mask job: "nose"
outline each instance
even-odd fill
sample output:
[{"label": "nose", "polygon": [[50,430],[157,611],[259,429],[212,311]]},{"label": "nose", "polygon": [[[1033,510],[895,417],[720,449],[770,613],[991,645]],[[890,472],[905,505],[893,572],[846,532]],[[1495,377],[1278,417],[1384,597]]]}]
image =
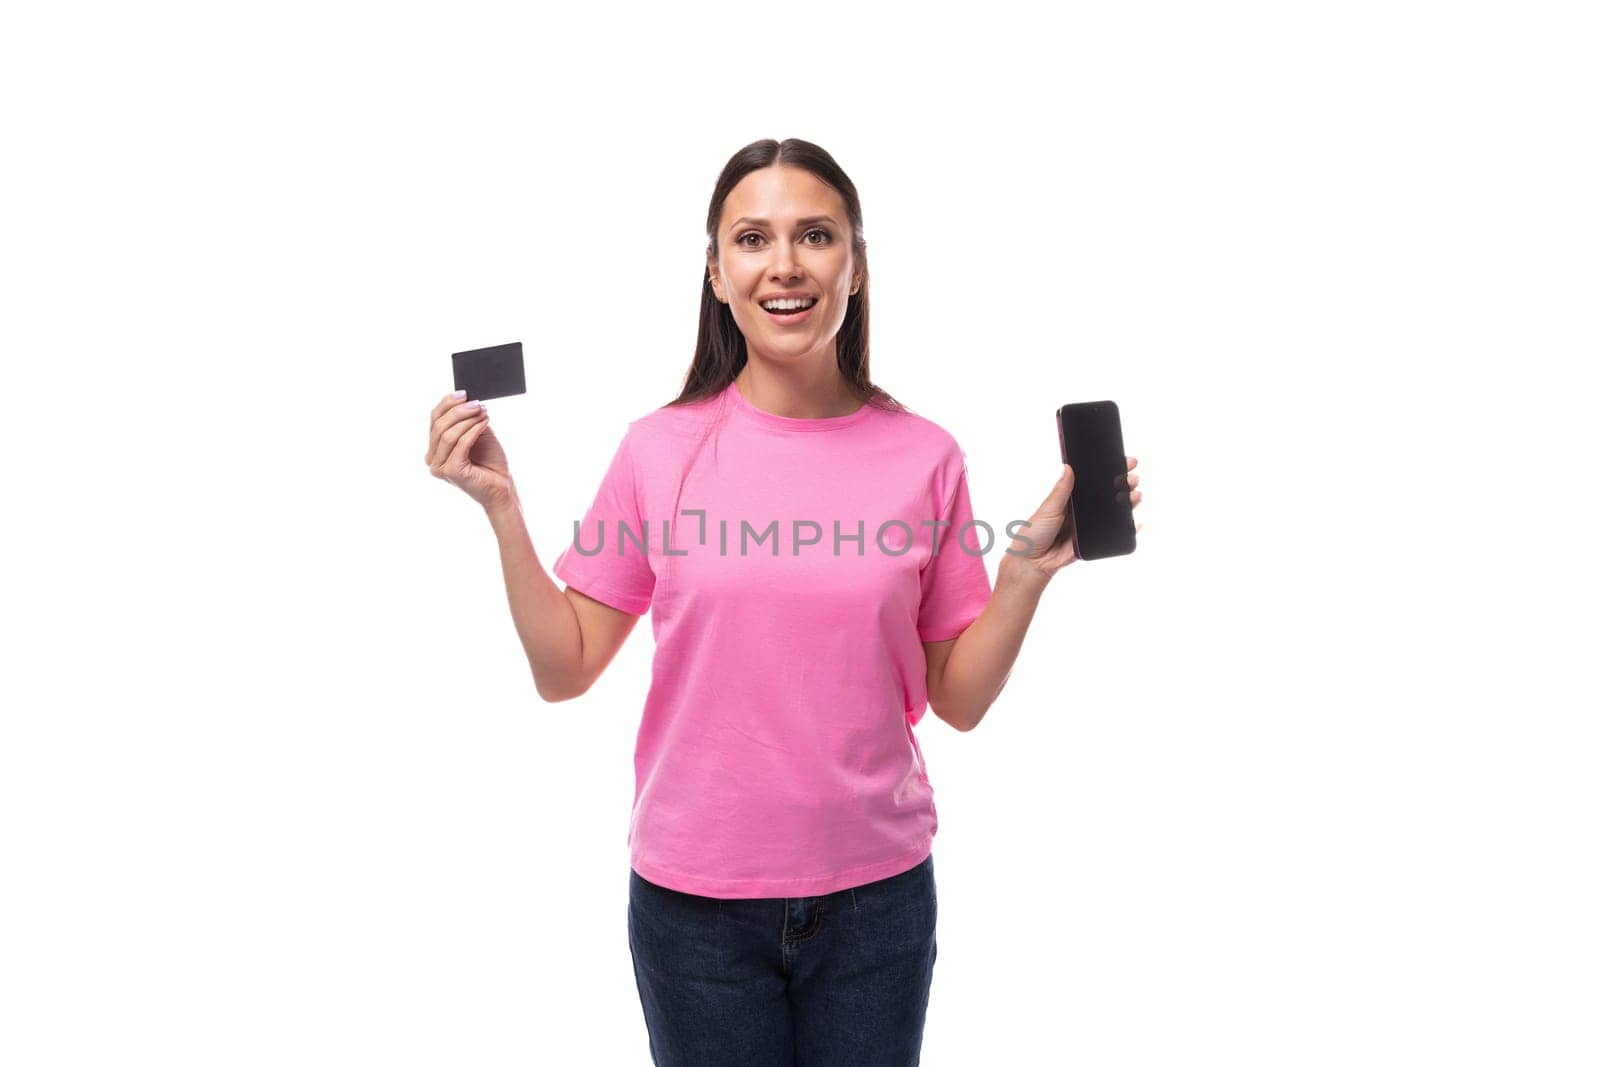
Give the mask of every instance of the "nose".
[{"label": "nose", "polygon": [[786,281],[797,276],[799,272],[793,245],[786,237],[775,242],[773,246],[773,260],[770,267],[771,275],[774,280],[782,280]]}]

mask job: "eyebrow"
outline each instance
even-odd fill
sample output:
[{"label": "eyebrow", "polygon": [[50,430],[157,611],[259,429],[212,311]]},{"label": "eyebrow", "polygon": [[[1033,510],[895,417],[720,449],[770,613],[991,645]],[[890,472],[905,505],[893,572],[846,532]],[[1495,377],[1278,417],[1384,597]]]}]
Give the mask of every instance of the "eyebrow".
[{"label": "eyebrow", "polygon": [[[818,222],[826,222],[835,225],[840,225],[831,216],[821,215],[808,217],[797,220],[796,225],[806,225]],[[770,227],[770,220],[742,217],[730,225],[730,229],[748,223],[763,227]]]}]

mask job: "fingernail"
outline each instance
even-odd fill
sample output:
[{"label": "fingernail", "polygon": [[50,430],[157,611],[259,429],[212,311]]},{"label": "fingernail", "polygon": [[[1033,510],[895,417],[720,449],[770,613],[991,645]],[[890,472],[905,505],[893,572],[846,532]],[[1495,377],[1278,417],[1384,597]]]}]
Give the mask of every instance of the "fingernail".
[{"label": "fingernail", "polygon": [[479,408],[481,405],[478,400],[471,400],[466,403],[465,407],[470,410]]},{"label": "fingernail", "polygon": [[453,395],[457,399],[464,399],[466,396],[466,390],[456,390]]}]

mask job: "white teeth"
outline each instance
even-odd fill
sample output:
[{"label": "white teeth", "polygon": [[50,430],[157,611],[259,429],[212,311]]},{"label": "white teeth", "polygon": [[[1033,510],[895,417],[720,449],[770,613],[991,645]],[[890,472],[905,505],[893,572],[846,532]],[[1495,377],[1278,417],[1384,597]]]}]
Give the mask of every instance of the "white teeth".
[{"label": "white teeth", "polygon": [[815,299],[807,298],[802,299],[797,298],[793,299],[782,299],[765,301],[760,304],[766,309],[787,310],[796,310],[810,307],[815,303]]}]

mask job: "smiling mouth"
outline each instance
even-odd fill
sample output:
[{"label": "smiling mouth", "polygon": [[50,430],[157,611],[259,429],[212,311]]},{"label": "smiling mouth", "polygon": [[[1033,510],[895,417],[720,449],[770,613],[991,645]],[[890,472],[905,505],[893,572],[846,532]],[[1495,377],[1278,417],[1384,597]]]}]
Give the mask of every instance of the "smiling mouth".
[{"label": "smiling mouth", "polygon": [[807,314],[819,303],[815,298],[801,306],[795,307],[777,307],[771,308],[761,305],[763,310],[770,316],[778,320],[798,318]]}]

